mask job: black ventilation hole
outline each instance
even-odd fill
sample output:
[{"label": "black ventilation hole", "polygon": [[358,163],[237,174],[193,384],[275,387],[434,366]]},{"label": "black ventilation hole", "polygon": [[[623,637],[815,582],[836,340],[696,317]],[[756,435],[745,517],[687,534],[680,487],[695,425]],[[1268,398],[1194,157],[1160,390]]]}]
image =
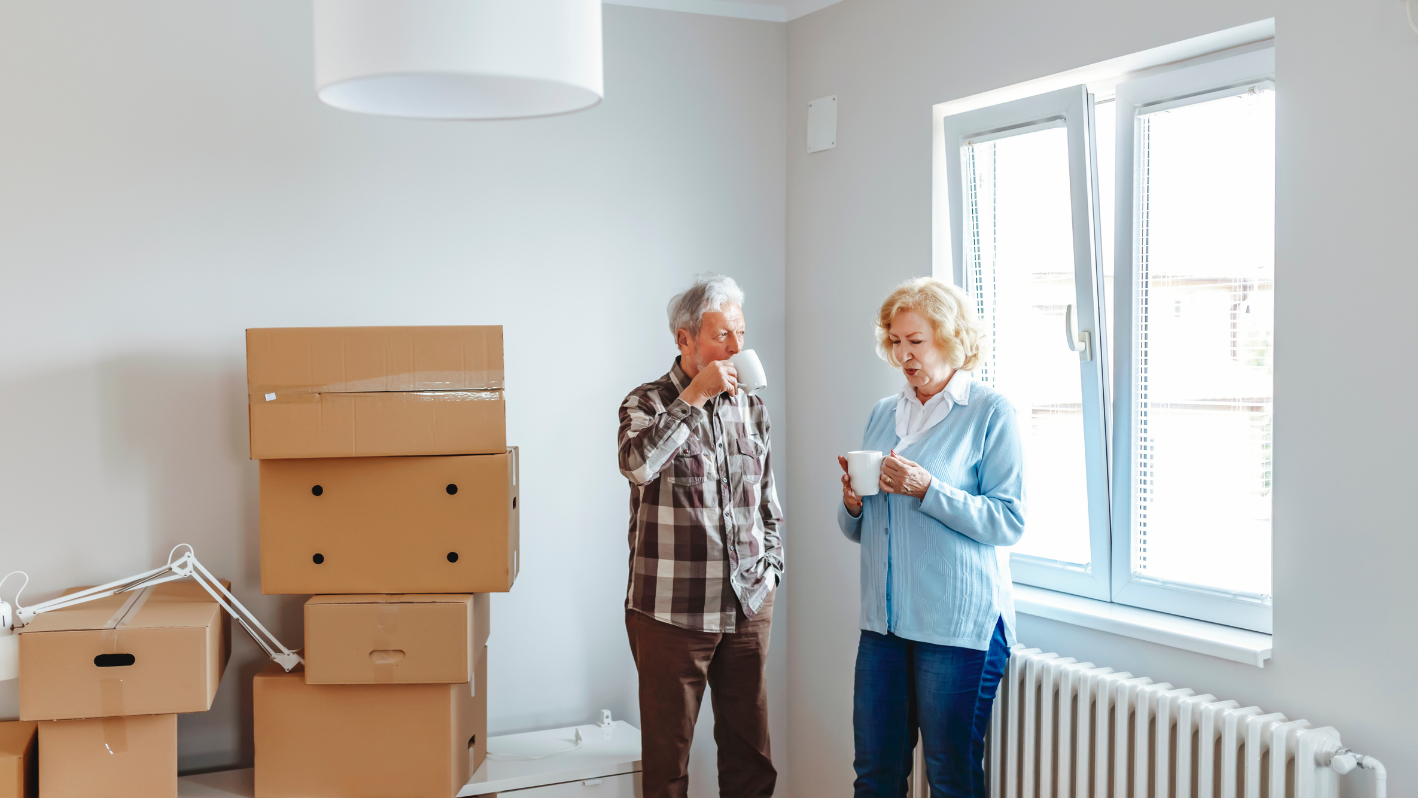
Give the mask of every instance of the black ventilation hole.
[{"label": "black ventilation hole", "polygon": [[323,563],[325,559],[322,553],[315,553],[312,559],[314,563],[318,565]]},{"label": "black ventilation hole", "polygon": [[471,748],[476,745],[476,735],[474,734],[470,739],[468,744]]},{"label": "black ventilation hole", "polygon": [[512,502],[512,508],[515,510],[517,507],[517,497],[514,496]]},{"label": "black ventilation hole", "polygon": [[99,654],[94,659],[94,664],[98,667],[103,668],[132,666],[135,662],[135,656],[131,654]]},{"label": "black ventilation hole", "polygon": [[458,491],[458,486],[455,484],[448,484],[446,487],[446,492],[450,495],[455,495]]},{"label": "black ventilation hole", "polygon": [[449,552],[447,555],[447,560],[451,563],[455,563],[459,560],[459,556],[457,552]]},{"label": "black ventilation hole", "polygon": [[314,496],[321,496],[323,493],[323,487],[320,485],[316,485],[312,487],[311,491]]}]

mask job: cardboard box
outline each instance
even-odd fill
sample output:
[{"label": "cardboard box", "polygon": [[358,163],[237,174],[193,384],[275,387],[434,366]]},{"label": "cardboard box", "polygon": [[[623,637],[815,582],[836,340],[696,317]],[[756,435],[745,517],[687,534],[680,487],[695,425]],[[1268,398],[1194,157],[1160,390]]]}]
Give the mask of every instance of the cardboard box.
[{"label": "cardboard box", "polygon": [[475,664],[489,637],[489,594],[417,595],[317,595],[305,603],[305,679],[309,684],[372,684],[471,683]]},{"label": "cardboard box", "polygon": [[273,664],[254,678],[255,798],[451,798],[466,784],[472,771],[482,762],[486,752],[486,648],[478,659],[473,690],[467,685],[308,685],[300,668],[288,674]]},{"label": "cardboard box", "polygon": [[14,721],[0,723],[0,798],[37,798],[38,793],[37,724],[33,722]]},{"label": "cardboard box", "polygon": [[230,619],[212,597],[196,582],[184,579],[40,614],[20,632],[20,715],[23,720],[54,720],[206,711],[210,708],[230,654]]},{"label": "cardboard box", "polygon": [[398,327],[265,328],[247,330],[247,360],[248,394],[254,398],[270,393],[357,393],[403,391],[458,391],[499,390],[503,388],[503,332],[501,326],[424,326]]},{"label": "cardboard box", "polygon": [[175,714],[79,720],[46,721],[39,724],[39,776],[44,798],[175,798],[177,794],[177,719]]},{"label": "cardboard box", "polygon": [[254,459],[309,458],[498,453],[506,450],[505,402],[501,390],[362,393],[273,393],[249,398],[250,457]]},{"label": "cardboard box", "polygon": [[498,455],[266,460],[260,462],[261,589],[267,594],[469,593],[510,591],[518,570],[519,524],[516,447]]}]

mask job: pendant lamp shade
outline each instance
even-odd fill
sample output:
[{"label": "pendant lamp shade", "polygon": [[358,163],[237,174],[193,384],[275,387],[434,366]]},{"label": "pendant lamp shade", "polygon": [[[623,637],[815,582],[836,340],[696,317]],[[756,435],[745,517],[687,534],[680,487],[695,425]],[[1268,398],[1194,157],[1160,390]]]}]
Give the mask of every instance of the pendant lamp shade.
[{"label": "pendant lamp shade", "polygon": [[369,114],[435,119],[505,119],[544,116],[584,110],[600,102],[603,96],[601,0],[314,0],[316,90],[321,101],[340,109]]}]

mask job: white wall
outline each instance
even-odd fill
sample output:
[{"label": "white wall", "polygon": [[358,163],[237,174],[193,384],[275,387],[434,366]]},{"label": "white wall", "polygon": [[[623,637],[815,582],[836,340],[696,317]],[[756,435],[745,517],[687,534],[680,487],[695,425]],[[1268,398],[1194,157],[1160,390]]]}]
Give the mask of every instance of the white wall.
[{"label": "white wall", "polygon": [[[1409,349],[1418,336],[1418,316],[1409,308],[1418,286],[1411,234],[1418,216],[1418,100],[1418,41],[1392,0],[1211,1],[1160,4],[1107,0],[993,3],[849,0],[789,23],[788,223],[789,489],[788,515],[795,531],[790,568],[801,577],[787,582],[793,608],[789,650],[792,783],[797,795],[846,795],[852,780],[851,694],[858,611],[857,548],[839,535],[832,515],[840,498],[834,454],[857,447],[871,402],[898,389],[900,379],[872,355],[871,317],[876,305],[895,282],[931,272],[931,105],[1269,17],[1277,17],[1278,100],[1277,337],[1275,451],[1275,658],[1264,670],[1033,618],[1020,618],[1022,642],[1338,727],[1349,745],[1388,760],[1397,795],[1418,790],[1404,757],[1418,744],[1410,714],[1418,696],[1412,676],[1418,645],[1410,632],[1418,587],[1410,572],[1418,551],[1410,509],[1418,434],[1410,404],[1418,392]],[[804,154],[806,102],[830,93],[839,96],[839,131],[835,150]]]},{"label": "white wall", "polygon": [[[243,329],[254,325],[503,324],[506,328],[509,441],[523,447],[522,572],[514,592],[493,598],[490,721],[493,734],[589,721],[602,706],[638,722],[634,675],[623,627],[628,489],[615,467],[616,410],[626,391],[667,371],[675,352],[663,319],[666,300],[698,270],[733,274],[746,286],[750,344],[761,352],[773,384],[784,385],[785,26],[777,24],[613,6],[605,8],[606,102],[590,112],[548,120],[483,124],[435,123],[358,116],[324,107],[314,98],[309,3],[285,0],[0,1],[0,440],[0,569],[25,568],[33,578],[30,599],[154,567],[176,542],[187,542],[290,645],[301,643],[301,598],[259,596],[256,468],[246,451]],[[254,647],[238,630],[235,654],[212,712],[181,718],[181,767],[189,770],[250,761],[250,677],[263,665]],[[705,732],[696,753],[696,793],[712,791],[713,740]],[[768,394],[778,452],[786,451],[783,389]],[[778,623],[774,696],[784,695],[785,623]],[[0,685],[0,717],[16,713],[14,682]],[[778,700],[774,726],[783,751],[785,702]]]}]

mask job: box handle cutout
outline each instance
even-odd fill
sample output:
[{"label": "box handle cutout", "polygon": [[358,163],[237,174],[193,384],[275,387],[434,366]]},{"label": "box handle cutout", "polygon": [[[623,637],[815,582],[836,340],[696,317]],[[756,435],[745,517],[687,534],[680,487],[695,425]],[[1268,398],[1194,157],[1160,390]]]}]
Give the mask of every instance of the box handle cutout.
[{"label": "box handle cutout", "polygon": [[515,510],[517,507],[517,498],[515,495],[512,500],[512,508]]},{"label": "box handle cutout", "polygon": [[133,654],[103,654],[97,655],[94,659],[94,664],[99,668],[125,667],[134,665],[136,660]]},{"label": "box handle cutout", "polygon": [[404,660],[406,656],[404,650],[374,650],[369,653],[369,659],[373,664],[378,665],[392,664]]}]

